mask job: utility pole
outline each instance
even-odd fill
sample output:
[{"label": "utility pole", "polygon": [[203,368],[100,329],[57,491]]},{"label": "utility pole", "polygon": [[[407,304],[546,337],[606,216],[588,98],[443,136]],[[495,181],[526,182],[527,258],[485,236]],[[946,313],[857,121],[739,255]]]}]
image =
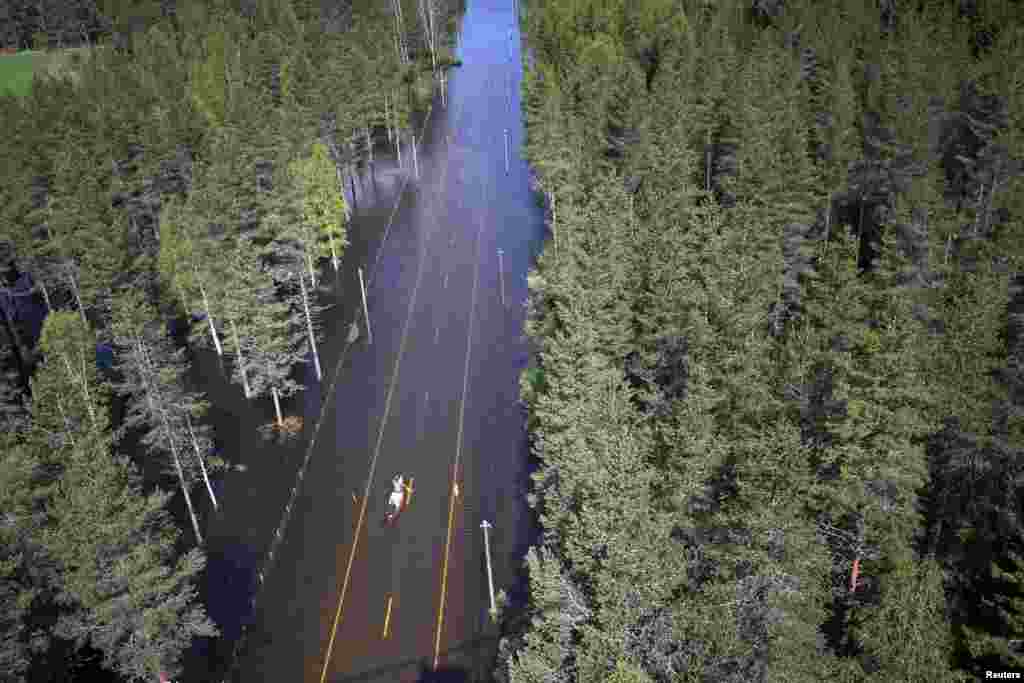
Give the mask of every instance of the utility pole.
[{"label": "utility pole", "polygon": [[505,306],[504,283],[503,278],[503,250],[498,248],[499,270],[499,278],[501,298],[501,302],[503,307]]},{"label": "utility pole", "polygon": [[489,543],[488,530],[493,526],[485,519],[481,525],[484,533],[486,560],[488,576],[490,603],[490,613],[492,620],[496,618],[497,614],[496,610],[491,562],[489,547]]},{"label": "utility pole", "polygon": [[362,296],[363,307],[364,311],[364,316],[367,328],[368,342],[372,345],[372,334],[368,312],[365,287],[363,279],[362,269],[360,267],[358,271]]}]

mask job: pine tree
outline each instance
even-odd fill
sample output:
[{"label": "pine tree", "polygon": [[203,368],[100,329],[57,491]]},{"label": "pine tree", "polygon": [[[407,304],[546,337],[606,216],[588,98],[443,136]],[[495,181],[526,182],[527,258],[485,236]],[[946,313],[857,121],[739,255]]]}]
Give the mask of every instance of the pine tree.
[{"label": "pine tree", "polygon": [[346,202],[337,185],[335,169],[327,154],[327,149],[321,144],[315,143],[309,157],[297,160],[290,166],[302,197],[301,220],[298,234],[306,250],[311,287],[316,288],[316,277],[312,262],[322,257],[329,257],[336,272],[339,268],[339,261],[348,243],[345,227],[349,212]]}]

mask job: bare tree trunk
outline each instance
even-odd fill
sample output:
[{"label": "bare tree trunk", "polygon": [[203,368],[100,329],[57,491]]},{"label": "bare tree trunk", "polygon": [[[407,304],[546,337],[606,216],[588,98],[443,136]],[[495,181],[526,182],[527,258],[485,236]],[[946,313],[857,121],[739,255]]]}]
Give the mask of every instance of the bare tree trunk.
[{"label": "bare tree trunk", "polygon": [[[305,252],[308,272],[311,280],[311,287],[315,289],[317,286],[316,274],[309,248],[305,248]],[[304,287],[303,278],[300,277],[300,283]]]},{"label": "bare tree trunk", "polygon": [[84,326],[88,330],[88,322],[84,310],[77,284],[70,269],[70,266],[68,266],[67,274],[69,279],[74,297]]},{"label": "bare tree trunk", "polygon": [[69,425],[70,422],[65,411],[59,394],[56,398],[58,407],[60,412],[65,429],[66,434],[73,447],[77,444],[76,443]]},{"label": "bare tree trunk", "polygon": [[384,96],[385,114],[385,119],[388,142],[388,144],[393,144],[393,140],[389,107],[388,102],[388,97],[387,95]]},{"label": "bare tree trunk", "polygon": [[401,130],[396,128],[395,135],[398,162],[400,169],[402,166],[401,139]]},{"label": "bare tree trunk", "polygon": [[183,470],[171,432],[165,411],[161,407],[161,412],[166,434],[175,464],[177,473],[179,478],[179,483],[184,495],[186,504],[197,541],[199,545],[203,545],[203,540],[195,511],[188,488],[185,481]]},{"label": "bare tree trunk", "polygon": [[711,134],[709,130],[706,134],[705,152],[706,150],[706,191],[710,193],[711,187],[710,183],[711,175]]},{"label": "bare tree trunk", "polygon": [[244,394],[246,399],[251,398],[251,391],[247,376],[247,368],[240,344],[240,339],[234,318],[229,318],[236,347],[236,353],[238,357],[239,369],[242,378]]},{"label": "bare tree trunk", "polygon": [[411,143],[414,166],[414,176],[417,180],[419,178],[418,167],[418,159],[415,132],[412,135],[412,143]]},{"label": "bare tree trunk", "polygon": [[218,356],[223,356],[223,351],[220,340],[215,328],[212,317],[212,313],[206,291],[198,274],[197,270],[193,267],[200,290],[203,301],[210,333],[214,343]]},{"label": "bare tree trunk", "polygon": [[46,286],[44,281],[40,277],[39,283],[41,291],[42,292],[47,311],[48,314],[53,312],[53,309],[50,297]]},{"label": "bare tree trunk", "polygon": [[191,307],[188,301],[183,287],[179,284],[177,288],[180,296],[183,307],[183,309],[187,315],[191,316]]},{"label": "bare tree trunk", "polygon": [[308,334],[313,356],[317,379],[318,381],[322,381],[322,374],[320,362],[308,303],[308,295],[302,278],[300,278],[300,283],[302,287],[303,302],[306,318]]},{"label": "bare tree trunk", "polygon": [[84,376],[78,377],[73,370],[69,360],[66,355],[62,353],[61,358],[64,362],[70,381],[79,383],[83,391],[83,399],[92,424],[95,428],[96,424],[96,417],[91,402],[86,381]]},{"label": "bare tree trunk", "polygon": [[283,419],[280,406],[279,395],[278,391],[276,387],[272,387],[272,395],[279,427],[283,427]]},{"label": "bare tree trunk", "polygon": [[339,271],[339,260],[336,251],[334,239],[333,234],[329,234],[329,243],[331,254],[331,259],[333,267],[336,273]]},{"label": "bare tree trunk", "polygon": [[210,482],[203,458],[201,454],[187,409],[185,413],[186,420],[195,454],[200,466],[203,478],[210,497],[215,510],[218,510],[218,503]]},{"label": "bare tree trunk", "polygon": [[[183,470],[170,429],[165,410],[160,406],[160,412],[170,450],[175,463],[180,485],[184,495],[186,504],[197,540],[197,543],[201,545],[203,541],[189,491],[184,478]],[[153,389],[147,373],[149,369],[149,365],[142,338],[136,337],[136,353],[139,359],[140,374],[146,386],[146,395],[151,414],[155,414],[157,408],[153,399]]]}]

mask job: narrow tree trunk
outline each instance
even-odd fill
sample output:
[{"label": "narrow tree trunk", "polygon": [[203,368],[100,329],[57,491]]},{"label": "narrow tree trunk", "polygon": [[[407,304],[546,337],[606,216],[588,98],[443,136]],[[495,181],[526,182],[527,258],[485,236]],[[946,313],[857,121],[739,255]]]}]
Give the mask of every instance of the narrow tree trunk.
[{"label": "narrow tree trunk", "polygon": [[161,412],[167,438],[175,464],[179,480],[196,538],[199,545],[203,545],[203,540],[189,490],[186,484],[181,463],[170,429],[165,411],[161,407]]},{"label": "narrow tree trunk", "polygon": [[212,312],[210,308],[209,302],[205,288],[202,283],[196,271],[196,280],[199,286],[204,305],[209,328],[218,356],[223,356],[223,351],[212,317]]},{"label": "narrow tree trunk", "polygon": [[91,403],[87,385],[84,377],[79,378],[73,370],[69,360],[66,355],[62,353],[61,358],[64,362],[69,378],[72,382],[77,381],[81,386],[83,390],[83,397],[92,425],[96,427],[96,417]]},{"label": "narrow tree trunk", "polygon": [[69,266],[67,273],[75,300],[84,326],[88,330],[88,323],[77,285]]},{"label": "narrow tree trunk", "polygon": [[283,417],[281,411],[278,391],[276,387],[272,387],[272,395],[275,407],[276,414],[278,423],[278,426],[283,428]]},{"label": "narrow tree trunk", "polygon": [[247,368],[240,344],[240,339],[235,322],[234,318],[229,318],[236,347],[236,353],[238,357],[239,370],[242,378],[244,394],[246,399],[251,398],[251,391],[247,376]]},{"label": "narrow tree trunk", "polygon": [[210,497],[215,510],[218,510],[218,503],[210,482],[203,458],[201,454],[188,412],[186,410],[185,416],[195,454],[200,466],[203,478]]},{"label": "narrow tree trunk", "polygon": [[709,130],[706,134],[706,142],[705,146],[706,154],[706,192],[710,192],[711,188],[710,184],[711,174],[711,134]]},{"label": "narrow tree trunk", "polygon": [[[160,407],[161,416],[169,446],[175,463],[180,485],[182,489],[198,544],[202,545],[203,541],[189,491],[184,478],[183,469],[175,445],[164,408]],[[156,406],[152,397],[153,390],[147,374],[149,364],[142,339],[136,336],[136,351],[139,361],[140,376],[145,384],[147,401],[151,412],[155,418]]]},{"label": "narrow tree trunk", "polygon": [[384,96],[385,112],[385,119],[388,142],[389,145],[393,143],[392,131],[391,127],[390,112],[388,102],[388,97],[387,95]]},{"label": "narrow tree trunk", "polygon": [[308,334],[314,361],[317,379],[318,381],[322,381],[322,375],[320,362],[308,303],[308,295],[302,279],[300,277],[300,283],[302,287],[303,302],[306,318]]},{"label": "narrow tree trunk", "polygon": [[179,283],[177,287],[185,313],[191,318],[191,308],[189,303],[185,294],[184,288]]},{"label": "narrow tree trunk", "polygon": [[365,135],[368,152],[368,162],[371,167],[371,174],[372,172],[372,166],[374,161],[373,152],[373,145],[371,132],[369,124],[365,130]]},{"label": "narrow tree trunk", "polygon": [[414,176],[417,180],[419,178],[418,167],[418,160],[416,140],[415,133],[413,133],[412,138],[412,143],[411,143],[414,166]]},{"label": "narrow tree trunk", "polygon": [[[81,356],[82,371],[81,375],[82,387],[88,408],[91,420],[94,426],[96,426],[96,420],[94,410],[92,406],[91,395],[88,384],[87,376],[88,362],[84,354],[80,354]],[[92,350],[95,355],[95,347]]]},{"label": "narrow tree trunk", "polygon": [[396,128],[395,135],[395,139],[399,166],[401,169],[402,165],[401,139],[401,133],[400,129]]},{"label": "narrow tree trunk", "polygon": [[336,273],[339,271],[339,260],[336,251],[334,239],[333,234],[329,234],[329,243],[331,254],[331,258],[333,267]]},{"label": "narrow tree trunk", "polygon": [[64,425],[66,434],[73,447],[77,444],[76,443],[69,425],[70,421],[65,411],[59,394],[56,398],[58,407],[62,417],[62,421]]},{"label": "narrow tree trunk", "polygon": [[[308,248],[303,251],[305,251],[308,273],[311,280],[311,287],[315,289],[317,285],[316,274],[312,259]],[[299,277],[301,283],[304,289],[304,283],[303,278]]]},{"label": "narrow tree trunk", "polygon": [[39,283],[41,291],[43,295],[44,301],[48,314],[53,312],[53,309],[50,297],[46,286],[44,281],[40,277]]}]

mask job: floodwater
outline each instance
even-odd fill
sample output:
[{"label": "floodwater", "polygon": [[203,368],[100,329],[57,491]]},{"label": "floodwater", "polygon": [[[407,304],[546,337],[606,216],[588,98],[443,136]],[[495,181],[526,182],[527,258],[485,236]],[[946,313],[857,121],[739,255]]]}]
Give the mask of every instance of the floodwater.
[{"label": "floodwater", "polygon": [[[209,680],[202,672],[232,670],[221,677],[234,681],[488,681],[499,634],[487,615],[490,602],[482,521],[490,522],[489,546],[495,591],[512,588],[533,529],[525,499],[529,478],[524,414],[518,402],[518,377],[530,353],[523,332],[527,272],[543,243],[543,216],[529,185],[529,171],[517,152],[522,136],[519,106],[519,35],[511,0],[475,0],[463,19],[458,52],[464,65],[449,72],[446,107],[437,95],[431,113],[419,119],[418,179],[407,145],[399,168],[392,149],[378,150],[374,179],[365,176],[341,274],[323,269],[323,301],[334,306],[324,315],[323,378],[320,383],[306,370],[308,390],[284,403],[285,413],[303,415],[304,434],[289,446],[261,442],[255,429],[274,417],[270,401],[245,402],[238,387],[225,385],[212,353],[201,356],[195,366],[214,408],[211,415],[225,458],[247,469],[224,475],[219,486],[221,508],[205,523],[209,564],[204,595],[226,638],[192,654],[184,680]],[[383,523],[392,479],[398,472],[413,482],[408,505],[393,526]],[[373,343],[363,321],[357,271],[363,268]],[[360,323],[360,338],[350,345],[345,339],[354,318]]]}]

